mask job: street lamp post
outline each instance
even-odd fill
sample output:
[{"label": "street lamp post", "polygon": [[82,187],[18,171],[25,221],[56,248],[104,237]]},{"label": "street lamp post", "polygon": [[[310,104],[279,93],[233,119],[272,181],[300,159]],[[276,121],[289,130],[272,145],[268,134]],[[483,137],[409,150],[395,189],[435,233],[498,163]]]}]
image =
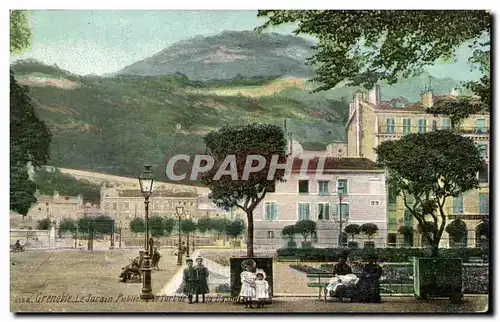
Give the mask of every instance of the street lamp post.
[{"label": "street lamp post", "polygon": [[176,212],[178,219],[178,250],[177,261],[177,265],[182,265],[182,249],[181,245],[182,241],[181,232],[181,221],[184,209],[183,207],[176,207]]},{"label": "street lamp post", "polygon": [[[186,234],[187,235],[186,238],[187,242],[186,255],[187,259],[190,255],[190,244],[189,246],[190,240],[189,241],[190,236],[189,231],[187,231]],[[189,213],[185,215],[186,219],[190,219],[190,217]]]},{"label": "street lamp post", "polygon": [[343,223],[346,222],[347,224],[348,220],[349,219],[345,219],[341,216],[343,216],[342,207],[343,194],[340,190],[338,193],[339,201],[339,219],[337,220],[334,219],[334,221],[339,223],[339,230],[338,243],[339,247],[340,247],[344,246],[343,237],[344,236],[343,229]]},{"label": "street lamp post", "polygon": [[119,223],[119,248],[123,247],[122,246],[122,229],[121,220]]},{"label": "street lamp post", "polygon": [[146,165],[143,171],[139,177],[140,188],[143,195],[145,199],[144,203],[145,203],[145,251],[143,273],[143,277],[142,290],[140,298],[145,300],[154,299],[154,296],[152,292],[151,279],[151,261],[148,244],[149,242],[149,216],[148,212],[149,208],[149,198],[152,194],[154,179],[152,174],[150,165]]}]

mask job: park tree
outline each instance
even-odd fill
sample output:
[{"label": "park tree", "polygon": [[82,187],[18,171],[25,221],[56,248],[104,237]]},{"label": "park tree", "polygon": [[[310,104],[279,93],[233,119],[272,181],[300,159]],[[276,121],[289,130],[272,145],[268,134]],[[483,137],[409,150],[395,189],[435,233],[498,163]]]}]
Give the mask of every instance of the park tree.
[{"label": "park tree", "polygon": [[344,229],[345,233],[351,235],[352,239],[353,242],[356,234],[357,235],[360,234],[361,230],[360,226],[356,224],[348,224]]},{"label": "park tree", "polygon": [[231,221],[229,222],[226,228],[226,234],[230,237],[234,239],[235,239],[243,234],[245,230],[245,225],[244,221],[240,219],[235,219],[237,220]]},{"label": "park tree", "polygon": [[[31,179],[28,171],[29,165],[36,171],[49,160],[52,135],[45,123],[40,119],[35,110],[35,105],[29,96],[28,88],[19,84],[14,77],[14,73],[10,69],[10,209],[25,216],[32,204],[36,202],[34,195],[36,191],[36,186]],[[19,54],[29,46],[31,38],[31,32],[26,11],[12,10],[10,14],[10,55]]]},{"label": "park tree", "polygon": [[64,233],[70,232],[74,232],[74,230],[76,227],[76,223],[73,219],[69,218],[63,218],[59,224],[59,226],[58,230],[60,235]]},{"label": "park tree", "polygon": [[315,36],[318,41],[315,54],[307,60],[316,70],[317,76],[312,80],[322,83],[315,91],[328,90],[343,82],[355,86],[362,85],[370,89],[380,80],[385,80],[390,84],[396,83],[398,78],[419,75],[424,68],[438,62],[448,62],[456,58],[457,49],[464,45],[468,45],[472,49],[473,53],[469,60],[473,68],[478,68],[484,75],[479,81],[470,81],[467,85],[485,104],[490,105],[490,40],[492,21],[492,12],[481,10],[443,10],[439,11],[421,10],[259,10],[258,16],[267,18],[266,22],[256,29],[260,31],[268,28],[290,23],[298,24],[294,33]]},{"label": "park tree", "polygon": [[288,225],[283,228],[281,233],[284,237],[288,238],[290,242],[293,242],[294,240],[295,234],[297,234],[296,228],[295,225]]},{"label": "park tree", "polygon": [[[280,169],[276,171],[268,178],[268,174],[272,157],[277,156],[277,163],[285,163],[287,142],[282,128],[276,125],[271,125],[254,123],[249,125],[239,126],[226,126],[206,135],[204,139],[208,154],[214,158],[213,168],[202,176],[202,181],[211,191],[209,197],[217,206],[229,210],[236,206],[245,212],[247,219],[247,257],[254,257],[254,228],[253,213],[258,204],[265,198],[267,191],[273,187],[277,181],[283,179],[284,171]],[[249,161],[249,166],[256,166],[260,158],[261,164],[265,162],[265,166],[261,170],[249,173],[248,178],[243,178],[245,164]],[[233,170],[232,174],[227,175],[228,167]],[[236,157],[226,159],[230,154]]]},{"label": "park tree", "polygon": [[202,234],[202,237],[208,231],[212,229],[212,219],[208,217],[203,217],[205,218],[200,218],[197,223],[197,227],[198,231]]},{"label": "park tree", "polygon": [[193,220],[189,219],[185,219],[181,221],[181,229],[182,233],[187,234],[191,234],[195,232],[197,228],[196,229],[196,224]]},{"label": "park tree", "polygon": [[376,224],[372,223],[366,223],[362,225],[361,225],[360,229],[362,233],[366,235],[367,236],[369,241],[371,241],[372,236],[376,234],[378,231],[378,227]]},{"label": "park tree", "polygon": [[139,217],[135,217],[134,219],[130,221],[130,228],[131,232],[135,234],[139,233],[143,233],[145,230],[145,223],[143,219]]},{"label": "park tree", "polygon": [[163,229],[166,236],[170,236],[177,223],[178,222],[174,219],[169,217],[165,218],[163,218]]},{"label": "park tree", "polygon": [[164,235],[165,233],[164,219],[162,217],[158,216],[154,216],[149,220],[150,232],[152,237],[159,237]]},{"label": "park tree", "polygon": [[[448,234],[453,245],[454,244],[461,244],[461,242],[465,240],[466,242],[467,234],[467,228],[465,222],[459,219],[455,219],[446,226],[445,230]],[[465,245],[460,245],[463,246]]]},{"label": "park tree", "polygon": [[111,234],[114,229],[114,221],[110,216],[106,215],[100,215],[92,219],[93,223],[92,225],[96,232],[97,232],[101,234]]},{"label": "park tree", "polygon": [[79,218],[77,222],[77,224],[79,232],[87,233],[90,227],[90,222],[93,218],[89,216],[85,215],[85,216]]},{"label": "park tree", "polygon": [[404,237],[405,246],[411,246],[412,244],[412,242],[414,230],[412,226],[400,226],[397,232]]},{"label": "park tree", "polygon": [[[382,142],[376,149],[378,166],[387,169],[389,186],[402,196],[405,207],[418,222],[419,228],[423,233],[423,237],[432,250],[432,256],[437,256],[439,243],[446,224],[445,202],[451,197],[457,197],[465,192],[478,187],[478,173],[485,165],[483,160],[472,139],[455,134],[451,131],[441,130],[424,133],[415,133],[407,135],[398,140]],[[409,203],[409,198],[413,199],[414,203]]]},{"label": "park tree", "polygon": [[37,229],[42,230],[49,230],[51,228],[52,224],[51,220],[49,218],[45,218],[40,220],[37,222]]},{"label": "park tree", "polygon": [[295,229],[296,233],[300,234],[304,237],[304,241],[307,242],[308,237],[313,235],[316,231],[316,224],[314,221],[310,220],[299,220],[295,225]]}]

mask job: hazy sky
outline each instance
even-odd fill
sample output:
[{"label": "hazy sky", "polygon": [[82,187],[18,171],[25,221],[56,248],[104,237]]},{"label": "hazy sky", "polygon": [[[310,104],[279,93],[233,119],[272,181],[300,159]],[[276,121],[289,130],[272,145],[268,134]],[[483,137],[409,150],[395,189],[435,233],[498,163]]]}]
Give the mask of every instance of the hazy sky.
[{"label": "hazy sky", "polygon": [[[117,71],[125,66],[152,55],[177,41],[200,35],[214,35],[226,30],[250,30],[264,22],[266,18],[256,18],[256,11],[33,11],[31,15],[33,37],[31,49],[13,59],[34,58],[48,64],[56,64],[62,68],[77,74],[99,74]],[[472,52],[465,46],[458,51],[458,62],[450,64],[437,64],[427,70],[435,77],[448,77],[460,80],[476,79],[479,72],[471,72],[467,60]],[[293,29],[293,25],[273,30],[282,33],[290,33]]]}]

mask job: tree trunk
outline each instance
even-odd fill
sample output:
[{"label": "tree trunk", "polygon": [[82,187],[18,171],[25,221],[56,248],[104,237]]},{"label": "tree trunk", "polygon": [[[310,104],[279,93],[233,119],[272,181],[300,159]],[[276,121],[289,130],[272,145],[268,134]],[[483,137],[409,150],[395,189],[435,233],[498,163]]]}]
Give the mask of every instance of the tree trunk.
[{"label": "tree trunk", "polygon": [[254,257],[254,230],[253,215],[253,211],[248,211],[247,213],[246,211],[248,224],[247,231],[247,257]]},{"label": "tree trunk", "polygon": [[439,255],[439,241],[436,243],[434,240],[431,246],[431,256],[434,257],[438,257]]}]

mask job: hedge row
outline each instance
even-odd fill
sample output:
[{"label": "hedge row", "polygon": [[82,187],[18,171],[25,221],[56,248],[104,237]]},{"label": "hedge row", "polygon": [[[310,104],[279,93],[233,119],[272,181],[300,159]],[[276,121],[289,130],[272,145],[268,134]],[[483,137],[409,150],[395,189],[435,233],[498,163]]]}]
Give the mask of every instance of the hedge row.
[{"label": "hedge row", "polygon": [[[367,260],[369,255],[376,251],[378,255],[379,262],[408,262],[414,257],[430,257],[431,253],[429,248],[379,248],[375,249],[355,249],[349,250],[349,255],[351,260]],[[307,249],[297,248],[282,248],[277,250],[278,259],[294,259],[302,261],[318,261],[322,262],[331,261],[337,261],[340,254],[346,249],[336,248],[311,248]],[[444,248],[439,250],[439,256],[446,258],[462,258],[463,262],[468,262],[470,258],[489,258],[489,250],[486,248]]]}]

